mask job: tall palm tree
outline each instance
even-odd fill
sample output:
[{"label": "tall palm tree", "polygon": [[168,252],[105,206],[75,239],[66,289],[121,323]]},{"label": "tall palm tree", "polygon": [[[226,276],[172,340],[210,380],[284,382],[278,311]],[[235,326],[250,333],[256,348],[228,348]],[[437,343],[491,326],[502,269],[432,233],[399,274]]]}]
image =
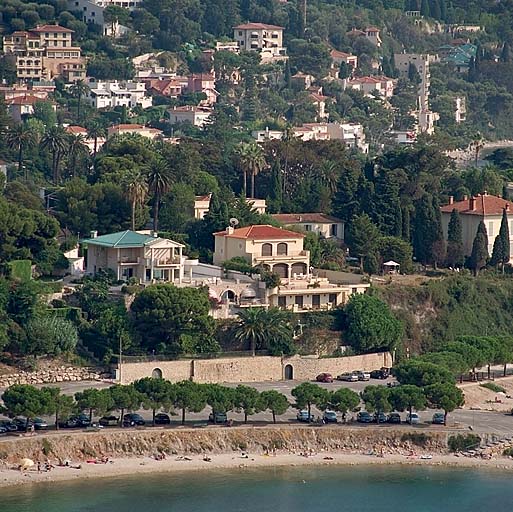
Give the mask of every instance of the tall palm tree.
[{"label": "tall palm tree", "polygon": [[44,134],[41,140],[41,147],[51,152],[52,156],[52,171],[53,181],[55,185],[58,185],[60,180],[60,161],[62,157],[66,153],[68,140],[68,134],[62,126],[50,126]]},{"label": "tall palm tree", "polygon": [[103,125],[96,119],[92,121],[87,125],[87,137],[94,140],[93,154],[93,158],[95,158],[97,153],[98,145],[98,138],[105,137],[106,135],[106,131]]},{"label": "tall palm tree", "polygon": [[[23,156],[25,149],[33,147],[37,144],[37,132],[32,128],[24,123],[20,123],[13,126],[6,134],[6,142],[9,147],[10,148],[17,151],[18,155],[18,173],[21,174],[23,165]],[[27,171],[25,171],[25,179],[27,182],[28,176]]]},{"label": "tall palm tree", "polygon": [[322,162],[320,169],[320,177],[323,184],[330,192],[333,196],[337,189],[337,184],[339,176],[338,170],[336,164],[330,160],[326,160]]},{"label": "tall palm tree", "polygon": [[255,142],[241,144],[238,152],[239,164],[243,172],[244,182],[244,194],[246,197],[246,186],[247,174],[249,173],[251,180],[251,197],[255,199],[255,178],[257,174],[265,168],[267,164],[266,162],[264,153],[261,147]]},{"label": "tall palm tree", "polygon": [[282,340],[292,339],[292,331],[288,312],[275,308],[266,309],[254,307],[242,310],[238,315],[239,319],[238,323],[234,328],[234,333],[235,339],[241,342],[249,344],[251,350],[254,356],[257,349],[270,348],[274,342]]},{"label": "tall palm tree", "polygon": [[79,134],[78,135],[70,134],[69,133],[68,138],[67,157],[68,155],[67,163],[68,173],[70,177],[76,175],[76,170],[79,162],[87,160],[89,156],[89,149],[85,142],[83,135]]},{"label": "tall palm tree", "polygon": [[131,204],[132,231],[136,229],[136,215],[137,207],[142,206],[146,199],[148,188],[145,177],[142,173],[136,171],[129,174],[125,179],[125,183],[127,194]]},{"label": "tall palm tree", "polygon": [[166,161],[158,157],[151,162],[146,168],[147,174],[148,189],[153,196],[153,229],[156,233],[158,231],[159,209],[162,196],[168,192],[171,186],[172,180],[172,176],[171,171]]},{"label": "tall palm tree", "polygon": [[81,103],[82,97],[88,92],[88,88],[84,80],[78,80],[70,87],[70,91],[73,96],[77,98],[77,122],[80,123],[81,117]]}]

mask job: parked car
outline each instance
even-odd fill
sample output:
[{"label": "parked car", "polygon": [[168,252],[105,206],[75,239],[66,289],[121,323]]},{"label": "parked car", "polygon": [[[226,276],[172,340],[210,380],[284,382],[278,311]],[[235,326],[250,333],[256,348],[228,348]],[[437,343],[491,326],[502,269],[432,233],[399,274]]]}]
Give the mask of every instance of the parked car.
[{"label": "parked car", "polygon": [[358,371],[356,372],[359,381],[369,381],[370,379],[370,372],[362,371]]},{"label": "parked car", "polygon": [[389,377],[389,373],[388,369],[384,368],[378,370],[374,370],[370,373],[370,377],[374,379],[379,379],[383,380],[388,378]]},{"label": "parked car", "polygon": [[445,423],[445,418],[444,413],[443,413],[437,412],[439,413],[435,413],[432,418],[432,423],[435,424],[444,425]]},{"label": "parked car", "polygon": [[75,415],[68,418],[59,422],[59,428],[87,428],[90,424],[89,416],[85,414],[78,414],[80,415]]},{"label": "parked car", "polygon": [[392,381],[394,382],[388,382],[387,385],[388,388],[392,388],[400,386],[400,383],[396,381]]},{"label": "parked car", "polygon": [[388,415],[388,417],[387,422],[390,423],[396,424],[400,424],[402,420],[400,414],[396,412],[393,412]]},{"label": "parked car", "polygon": [[327,373],[322,373],[318,375],[317,374],[316,381],[319,382],[328,383],[332,383],[334,379],[333,378],[331,374]]},{"label": "parked car", "polygon": [[306,423],[313,422],[314,420],[314,415],[312,414],[309,415],[308,411],[306,410],[300,410],[297,414],[297,420],[301,422],[308,422]]},{"label": "parked car", "polygon": [[352,372],[348,372],[342,374],[337,377],[338,380],[350,382],[358,382],[358,376],[356,373]]},{"label": "parked car", "polygon": [[12,424],[16,425],[18,431],[22,432],[26,432],[27,430],[31,430],[34,425],[33,421],[29,419],[28,422],[26,418],[22,417],[17,417],[12,420]]},{"label": "parked car", "polygon": [[10,420],[0,420],[0,427],[5,428],[7,432],[15,432],[18,430],[16,424],[15,424]]},{"label": "parked car", "polygon": [[112,416],[105,416],[101,418],[100,417],[99,424],[102,426],[117,426],[119,423],[119,418],[115,416],[111,415]]},{"label": "parked car", "polygon": [[374,413],[372,416],[372,421],[376,423],[386,423],[388,419],[388,418],[386,414],[382,412],[378,413]]},{"label": "parked car", "polygon": [[[228,420],[226,412],[216,412],[215,415],[215,423],[218,424],[224,424],[228,422]],[[214,422],[214,414],[212,411],[209,416],[209,420],[210,422]]]},{"label": "parked car", "polygon": [[159,413],[155,415],[155,425],[163,425],[170,424],[171,422],[169,415],[164,413]]},{"label": "parked car", "polygon": [[130,426],[144,426],[146,423],[142,416],[136,413],[129,413],[124,415],[123,420],[123,426],[127,427]]},{"label": "parked car", "polygon": [[326,410],[323,415],[323,419],[325,423],[337,423],[338,421],[337,415],[335,411],[330,410]]},{"label": "parked car", "polygon": [[8,432],[7,428],[4,427],[0,425],[0,435],[4,435],[8,433]]},{"label": "parked car", "polygon": [[411,416],[409,412],[406,417],[406,422],[410,424],[419,424],[420,422],[420,418],[418,414],[412,411]]},{"label": "parked car", "polygon": [[359,411],[357,415],[357,422],[362,423],[372,423],[373,420],[371,415],[366,411]]},{"label": "parked car", "polygon": [[44,430],[48,428],[48,423],[42,419],[40,418],[34,418],[33,422],[35,430]]}]

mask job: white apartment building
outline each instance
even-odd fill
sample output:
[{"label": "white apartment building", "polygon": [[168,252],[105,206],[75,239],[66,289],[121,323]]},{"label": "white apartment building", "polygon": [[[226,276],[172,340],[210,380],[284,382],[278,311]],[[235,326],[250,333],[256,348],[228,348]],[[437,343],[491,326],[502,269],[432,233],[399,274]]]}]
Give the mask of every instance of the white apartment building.
[{"label": "white apartment building", "polygon": [[234,27],[234,38],[241,50],[252,51],[256,51],[260,53],[262,62],[270,62],[274,60],[283,60],[287,58],[286,53],[286,48],[283,47],[283,27],[259,23],[246,23]]},{"label": "white apartment building", "polygon": [[174,107],[168,110],[170,117],[170,124],[173,125],[186,122],[202,129],[208,121],[213,112],[211,108],[198,106],[186,105],[187,106]]},{"label": "white apartment building", "polygon": [[343,84],[344,88],[349,88],[360,91],[365,95],[378,95],[385,99],[391,98],[394,93],[395,81],[390,78],[382,76],[365,76],[351,79],[352,80],[343,80]]},{"label": "white apartment building", "polygon": [[88,84],[89,91],[86,98],[90,105],[97,109],[112,108],[120,106],[124,106],[130,108],[138,105],[144,108],[152,107],[152,98],[146,95],[146,87],[144,82],[124,81],[96,81],[92,80]]}]

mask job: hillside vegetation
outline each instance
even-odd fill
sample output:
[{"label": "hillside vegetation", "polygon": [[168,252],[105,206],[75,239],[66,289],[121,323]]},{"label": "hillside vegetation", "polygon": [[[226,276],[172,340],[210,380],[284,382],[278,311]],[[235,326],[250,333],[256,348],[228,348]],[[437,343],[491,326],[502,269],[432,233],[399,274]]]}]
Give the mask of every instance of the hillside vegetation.
[{"label": "hillside vegetation", "polygon": [[392,284],[378,289],[377,293],[388,303],[398,318],[404,322],[406,342],[413,352],[429,350],[460,335],[470,335],[478,333],[483,336],[502,335],[510,334],[513,321],[513,282],[510,277],[484,276],[476,278],[458,275],[441,280],[426,282],[418,286],[414,285],[409,286]]}]

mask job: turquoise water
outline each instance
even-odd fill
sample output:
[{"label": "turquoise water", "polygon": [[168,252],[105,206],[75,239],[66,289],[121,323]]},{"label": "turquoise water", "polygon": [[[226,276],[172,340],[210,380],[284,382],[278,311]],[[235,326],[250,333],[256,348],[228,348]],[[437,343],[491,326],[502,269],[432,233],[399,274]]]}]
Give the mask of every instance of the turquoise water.
[{"label": "turquoise water", "polygon": [[320,511],[347,512],[401,512],[409,510],[416,512],[463,512],[489,510],[496,512],[511,512],[513,508],[513,474],[492,470],[446,469],[423,467],[340,467],[279,468],[275,469],[186,473],[182,475],[149,475],[80,482],[36,485],[0,490],[0,512],[192,512],[315,512]]}]

